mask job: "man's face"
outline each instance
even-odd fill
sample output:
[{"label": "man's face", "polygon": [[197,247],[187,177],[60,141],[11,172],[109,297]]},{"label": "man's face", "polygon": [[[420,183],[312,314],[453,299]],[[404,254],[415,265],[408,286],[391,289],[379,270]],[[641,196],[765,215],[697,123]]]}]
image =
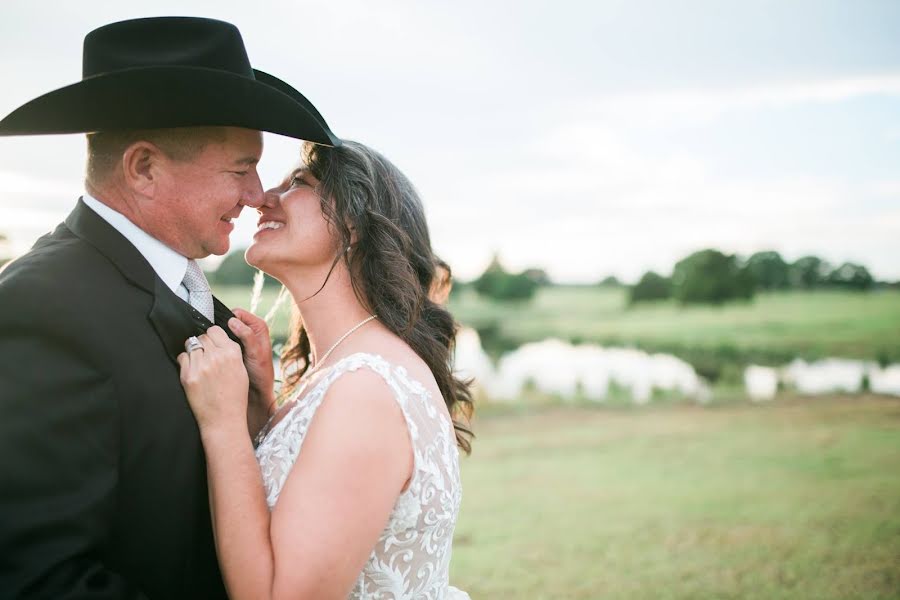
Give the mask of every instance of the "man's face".
[{"label": "man's face", "polygon": [[156,237],[187,258],[201,258],[211,254],[224,255],[229,249],[229,236],[234,227],[231,221],[239,216],[244,206],[258,207],[263,202],[263,191],[256,167],[262,153],[262,134],[258,131],[228,127],[224,141],[211,141],[193,159],[181,162],[165,158],[161,160],[157,186],[150,207]]}]

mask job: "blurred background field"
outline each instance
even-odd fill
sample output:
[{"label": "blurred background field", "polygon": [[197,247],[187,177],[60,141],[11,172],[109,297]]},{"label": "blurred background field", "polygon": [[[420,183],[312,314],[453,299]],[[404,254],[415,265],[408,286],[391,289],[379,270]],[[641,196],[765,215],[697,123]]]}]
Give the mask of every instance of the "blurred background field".
[{"label": "blurred background field", "polygon": [[797,355],[812,358],[830,355],[900,361],[900,292],[892,291],[874,294],[834,291],[771,292],[757,295],[752,301],[721,306],[682,306],[673,301],[627,307],[627,288],[606,286],[555,286],[539,289],[531,303],[519,305],[485,299],[467,287],[451,299],[451,309],[458,320],[480,331],[493,331],[499,346],[515,347],[526,342],[558,337],[577,343],[593,342],[605,345],[630,345],[670,352],[678,348],[709,348],[751,356],[771,356],[789,360]]},{"label": "blurred background field", "polygon": [[888,599],[900,597],[900,406],[897,399],[866,397],[788,398],[766,405],[731,404],[714,408],[682,405],[637,409],[558,408],[518,415],[486,416],[475,421],[478,434],[472,457],[463,460],[464,497],[452,564],[452,580],[478,598],[680,600],[713,598],[842,600],[859,598]]}]

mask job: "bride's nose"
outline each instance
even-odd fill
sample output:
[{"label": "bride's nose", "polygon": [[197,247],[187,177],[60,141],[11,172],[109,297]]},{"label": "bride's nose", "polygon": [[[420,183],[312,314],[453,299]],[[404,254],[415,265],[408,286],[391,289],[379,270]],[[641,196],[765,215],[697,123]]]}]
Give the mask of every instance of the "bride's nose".
[{"label": "bride's nose", "polygon": [[278,188],[274,188],[264,192],[263,197],[263,201],[261,205],[257,208],[257,212],[262,212],[263,209],[268,208],[273,208],[278,204],[279,200],[279,195],[276,190]]}]

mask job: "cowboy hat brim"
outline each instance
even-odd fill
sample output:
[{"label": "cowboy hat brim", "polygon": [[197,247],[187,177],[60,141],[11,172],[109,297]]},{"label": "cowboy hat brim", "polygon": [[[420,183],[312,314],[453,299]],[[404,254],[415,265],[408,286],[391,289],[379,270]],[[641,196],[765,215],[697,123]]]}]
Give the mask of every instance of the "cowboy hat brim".
[{"label": "cowboy hat brim", "polygon": [[340,145],[340,139],[332,133],[322,116],[299,92],[284,82],[264,72],[254,71],[256,79],[217,69],[188,66],[154,66],[128,69],[97,75],[45,94],[23,105],[0,121],[0,136],[81,133],[105,131],[203,126],[232,126],[269,132],[331,146]]}]

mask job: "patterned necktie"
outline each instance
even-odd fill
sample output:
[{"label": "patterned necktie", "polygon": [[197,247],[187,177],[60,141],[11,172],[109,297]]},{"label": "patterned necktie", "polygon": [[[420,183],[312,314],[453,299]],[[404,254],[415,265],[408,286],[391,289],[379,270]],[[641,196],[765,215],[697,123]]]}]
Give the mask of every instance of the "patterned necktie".
[{"label": "patterned necktie", "polygon": [[201,269],[195,260],[189,259],[186,272],[182,282],[189,292],[189,304],[204,315],[209,321],[214,322],[214,309],[213,300],[209,285]]}]

